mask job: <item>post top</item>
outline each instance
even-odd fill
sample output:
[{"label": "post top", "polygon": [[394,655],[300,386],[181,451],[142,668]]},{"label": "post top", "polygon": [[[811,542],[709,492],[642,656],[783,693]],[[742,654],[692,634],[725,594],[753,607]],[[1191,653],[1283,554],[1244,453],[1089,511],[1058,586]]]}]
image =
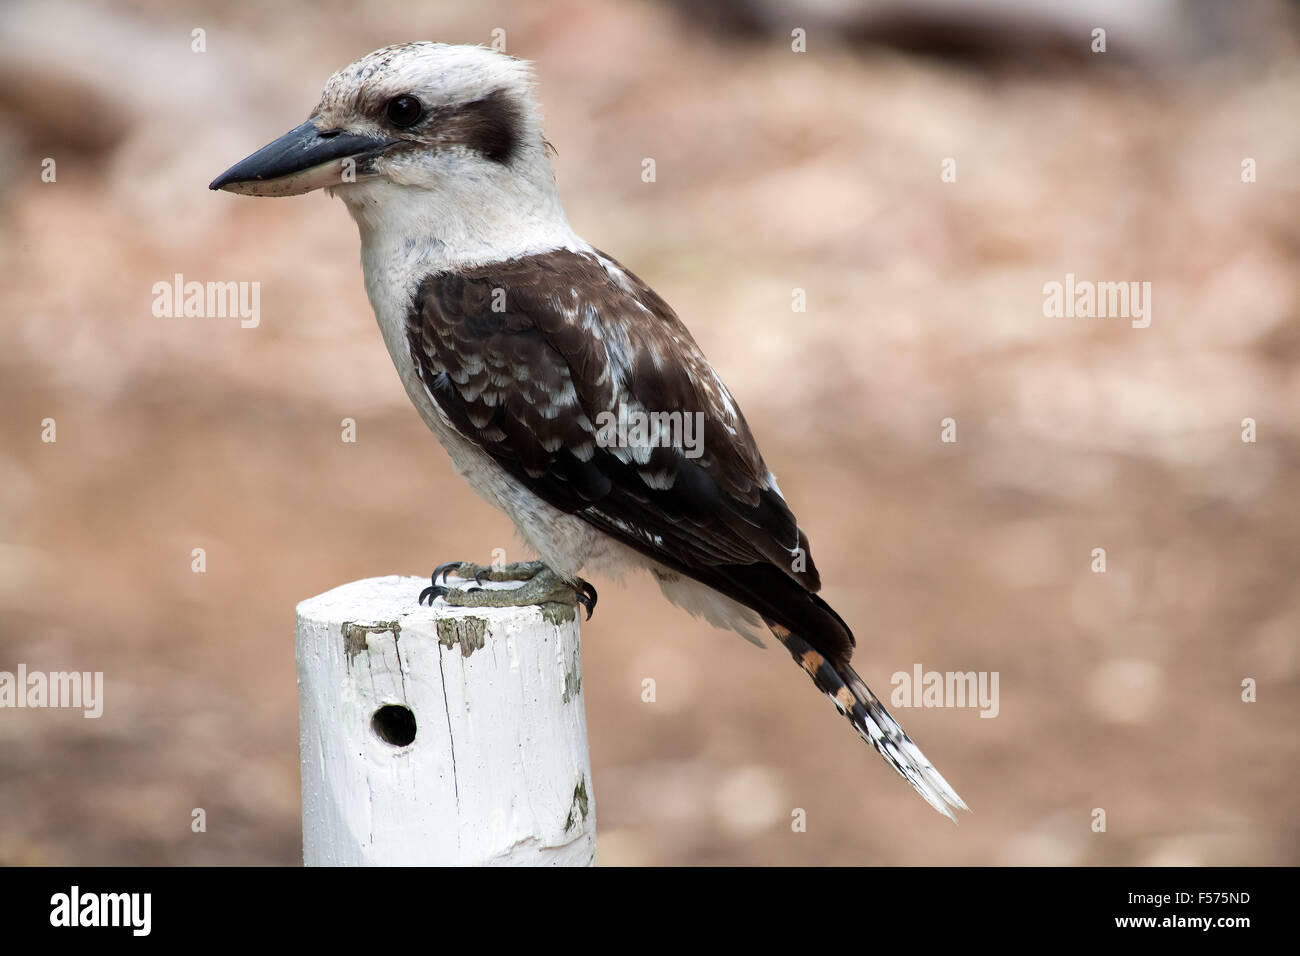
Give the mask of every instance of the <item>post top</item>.
[{"label": "post top", "polygon": [[[389,622],[403,623],[408,620],[429,621],[440,618],[489,617],[506,620],[512,617],[529,620],[542,609],[538,604],[513,607],[457,607],[440,600],[429,606],[419,604],[419,595],[428,584],[428,578],[409,575],[389,575],[357,580],[343,584],[300,602],[296,610],[299,619],[332,622],[350,622],[374,625]],[[483,580],[482,589],[510,589],[516,585],[512,583]]]}]

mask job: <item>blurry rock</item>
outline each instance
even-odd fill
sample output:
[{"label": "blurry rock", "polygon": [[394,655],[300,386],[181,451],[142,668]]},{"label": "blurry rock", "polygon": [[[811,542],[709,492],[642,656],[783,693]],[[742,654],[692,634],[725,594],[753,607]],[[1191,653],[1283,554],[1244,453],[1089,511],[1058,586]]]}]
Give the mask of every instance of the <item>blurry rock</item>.
[{"label": "blurry rock", "polygon": [[17,2],[0,6],[0,146],[6,137],[58,162],[79,156],[110,168],[114,190],[146,228],[138,233],[167,245],[205,230],[216,208],[207,194],[206,184],[229,163],[261,143],[249,130],[268,110],[278,114],[267,129],[310,110],[310,98],[292,98],[293,90],[269,72],[275,65],[262,40],[211,22],[202,53],[192,49],[192,22],[151,18],[77,2]]},{"label": "blurry rock", "polygon": [[[960,0],[725,0],[703,5],[682,0],[672,0],[693,22],[705,21],[715,31],[728,34],[788,36],[795,26],[807,30],[809,51],[830,41],[888,46],[912,52],[992,66],[1005,64],[1042,69],[1150,60],[1201,51],[1210,46],[1223,46],[1267,33],[1257,17],[1226,16],[1221,5],[1160,0],[1137,4],[1121,0],[989,0],[976,4]],[[1106,57],[1094,56],[1091,47],[1093,29],[1106,29]],[[1269,12],[1285,20],[1285,13],[1271,8]]]},{"label": "blurry rock", "polygon": [[124,137],[130,124],[127,111],[86,77],[62,71],[47,61],[26,60],[9,55],[7,25],[0,23],[0,61],[0,124],[48,152],[70,150],[86,154],[99,154],[107,151]]}]

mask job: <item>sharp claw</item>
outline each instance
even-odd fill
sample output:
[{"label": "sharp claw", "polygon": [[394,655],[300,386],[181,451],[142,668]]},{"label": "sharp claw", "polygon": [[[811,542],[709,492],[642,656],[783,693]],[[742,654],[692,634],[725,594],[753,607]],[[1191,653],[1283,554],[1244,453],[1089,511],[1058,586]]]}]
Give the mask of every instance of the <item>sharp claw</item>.
[{"label": "sharp claw", "polygon": [[590,620],[593,614],[598,598],[596,590],[590,583],[583,581],[581,589],[577,599],[579,603],[586,609],[586,620]]},{"label": "sharp claw", "polygon": [[459,568],[465,562],[455,561],[440,564],[434,571],[432,577],[432,582],[436,587],[439,576],[441,576],[444,583],[446,582],[446,578],[449,571]]},{"label": "sharp claw", "polygon": [[476,584],[481,586],[483,583],[483,577],[486,572],[487,574],[487,569],[478,571],[474,578]]},{"label": "sharp claw", "polygon": [[422,591],[419,596],[418,603],[422,605],[426,603],[426,599],[429,606],[433,605],[437,598],[444,597],[449,593],[449,589],[445,587],[434,584]]}]

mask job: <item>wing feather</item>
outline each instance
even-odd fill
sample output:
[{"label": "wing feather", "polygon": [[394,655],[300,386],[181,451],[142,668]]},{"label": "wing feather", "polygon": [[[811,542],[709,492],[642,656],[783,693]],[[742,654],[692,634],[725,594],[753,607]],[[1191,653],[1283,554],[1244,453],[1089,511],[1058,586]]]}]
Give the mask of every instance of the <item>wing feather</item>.
[{"label": "wing feather", "polygon": [[[409,350],[430,393],[452,425],[543,500],[588,522],[661,563],[702,582],[807,637],[819,650],[847,661],[853,637],[841,619],[815,593],[821,585],[806,539],[771,477],[742,413],[686,329],[667,304],[639,279],[602,253],[560,251],[428,277],[416,293],[408,324]],[[703,425],[698,457],[681,442],[647,447],[602,441],[602,426],[623,409],[630,413],[697,414]]]}]

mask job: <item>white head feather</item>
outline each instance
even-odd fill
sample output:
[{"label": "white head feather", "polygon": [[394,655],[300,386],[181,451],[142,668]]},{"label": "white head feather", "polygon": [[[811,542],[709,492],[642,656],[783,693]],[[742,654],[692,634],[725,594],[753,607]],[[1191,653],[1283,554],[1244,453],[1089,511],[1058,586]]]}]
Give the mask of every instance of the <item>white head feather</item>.
[{"label": "white head feather", "polygon": [[[335,185],[330,191],[343,200],[360,227],[365,256],[398,254],[411,269],[474,264],[572,245],[575,241],[556,192],[548,145],[544,139],[530,63],[482,47],[416,42],[377,50],[331,76],[312,120],[319,129],[392,137],[396,132],[384,113],[388,103],[398,96],[414,96],[424,109],[422,121],[400,133],[405,142],[379,155],[357,181]],[[485,131],[475,117],[512,127],[508,156],[486,155],[472,140]]]}]

